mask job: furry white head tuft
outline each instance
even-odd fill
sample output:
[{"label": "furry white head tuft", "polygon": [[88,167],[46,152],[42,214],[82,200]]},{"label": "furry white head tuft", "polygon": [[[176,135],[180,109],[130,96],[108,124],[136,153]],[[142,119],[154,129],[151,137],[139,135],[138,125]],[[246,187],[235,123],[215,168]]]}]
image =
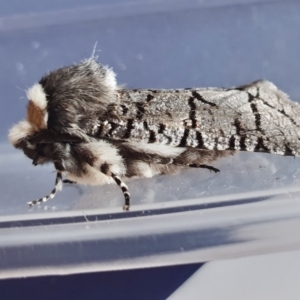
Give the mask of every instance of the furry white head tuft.
[{"label": "furry white head tuft", "polygon": [[17,124],[10,129],[8,137],[11,144],[15,146],[17,144],[22,140],[28,136],[32,135],[34,132],[34,130],[31,124],[26,120],[23,120]]},{"label": "furry white head tuft", "polygon": [[36,82],[29,90],[28,88],[27,95],[28,99],[32,101],[36,106],[42,110],[45,110],[47,106],[46,94],[45,93],[41,84],[37,83]]}]

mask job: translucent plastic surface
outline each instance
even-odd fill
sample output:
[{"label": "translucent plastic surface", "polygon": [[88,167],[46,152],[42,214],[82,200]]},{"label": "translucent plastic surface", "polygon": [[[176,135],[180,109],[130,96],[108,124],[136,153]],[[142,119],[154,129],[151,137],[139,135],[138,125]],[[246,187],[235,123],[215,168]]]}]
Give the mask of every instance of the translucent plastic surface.
[{"label": "translucent plastic surface", "polygon": [[[7,132],[10,127],[24,117],[27,102],[25,90],[49,70],[89,57],[96,42],[100,62],[111,66],[118,75],[118,83],[137,88],[175,88],[217,86],[233,86],[249,83],[260,78],[272,81],[295,101],[300,101],[299,69],[300,35],[299,2],[291,1],[144,1],[137,2],[115,1],[92,2],[81,5],[74,5],[66,1],[40,7],[34,5],[14,11],[7,7],[0,10],[0,99],[1,103],[0,134],[0,183],[1,187],[0,216],[0,277],[13,276],[63,273],[105,269],[141,267],[147,265],[155,265],[205,261],[229,255],[221,246],[230,243],[230,257],[299,248],[300,242],[292,229],[299,223],[298,189],[300,177],[300,162],[298,158],[252,153],[242,153],[220,160],[213,165],[222,171],[216,175],[206,170],[187,170],[176,175],[134,180],[128,183],[132,198],[132,213],[122,213],[123,196],[115,184],[100,187],[66,186],[54,199],[39,207],[28,209],[27,202],[45,195],[52,189],[55,177],[53,166],[33,167],[29,159],[7,143]],[[266,224],[276,224],[283,220],[276,235]],[[243,236],[242,224],[249,226],[247,236]],[[262,244],[249,243],[261,238]],[[269,237],[275,244],[266,243]],[[238,235],[232,228],[235,223]]]}]

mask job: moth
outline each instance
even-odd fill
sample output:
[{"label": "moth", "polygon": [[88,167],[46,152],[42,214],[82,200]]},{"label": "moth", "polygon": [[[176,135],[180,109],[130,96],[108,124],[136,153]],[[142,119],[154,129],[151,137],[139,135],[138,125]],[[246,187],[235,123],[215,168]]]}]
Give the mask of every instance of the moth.
[{"label": "moth", "polygon": [[[235,150],[273,153],[275,154],[300,156],[300,109],[298,104],[292,101],[272,83],[267,81],[256,81],[251,84],[232,88],[202,88],[163,90],[147,89],[126,89],[117,85],[115,73],[109,68],[98,63],[96,58],[92,57],[76,64],[59,68],[47,74],[27,91],[28,101],[26,118],[11,128],[9,135],[9,139],[13,146],[22,150],[35,166],[53,162],[56,172],[55,188],[45,197],[29,202],[30,206],[42,203],[54,197],[57,191],[61,189],[64,181],[95,185],[107,184],[115,182],[122,190],[125,200],[124,210],[130,210],[130,194],[124,180],[136,177],[150,177],[160,174],[170,174],[184,168],[204,168],[216,172],[220,171],[211,165],[216,159],[234,154]],[[68,180],[63,180],[64,175]]]}]

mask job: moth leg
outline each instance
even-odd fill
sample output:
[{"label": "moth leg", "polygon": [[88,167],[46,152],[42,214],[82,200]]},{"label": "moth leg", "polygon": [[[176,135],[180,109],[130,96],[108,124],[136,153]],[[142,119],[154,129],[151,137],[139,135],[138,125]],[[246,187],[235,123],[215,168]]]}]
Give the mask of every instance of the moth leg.
[{"label": "moth leg", "polygon": [[114,174],[111,174],[112,178],[114,179],[117,184],[121,189],[125,198],[125,203],[122,210],[127,211],[130,209],[130,194],[127,185],[122,181],[120,177]]},{"label": "moth leg", "polygon": [[198,168],[205,168],[215,172],[216,173],[220,172],[220,170],[216,168],[215,168],[212,166],[207,165],[203,164],[188,164],[189,167]]},{"label": "moth leg", "polygon": [[40,204],[49,200],[55,197],[56,193],[62,189],[63,180],[62,179],[62,172],[61,172],[57,170],[56,180],[55,182],[55,186],[54,188],[49,195],[46,196],[37,200],[35,200],[28,202],[28,205],[31,207],[35,205]]},{"label": "moth leg", "polygon": [[67,179],[65,179],[64,178],[63,183],[72,184],[76,184],[77,182]]}]

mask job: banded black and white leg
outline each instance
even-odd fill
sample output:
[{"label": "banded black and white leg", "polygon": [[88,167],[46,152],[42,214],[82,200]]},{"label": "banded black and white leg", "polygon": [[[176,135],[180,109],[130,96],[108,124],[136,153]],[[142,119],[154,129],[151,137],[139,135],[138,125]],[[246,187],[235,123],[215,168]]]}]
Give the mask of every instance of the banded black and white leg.
[{"label": "banded black and white leg", "polygon": [[63,182],[63,183],[70,184],[75,184],[78,182],[67,179],[64,179]]},{"label": "banded black and white leg", "polygon": [[189,167],[196,168],[203,168],[207,169],[216,173],[220,172],[220,170],[212,166],[207,165],[203,164],[188,164]]},{"label": "banded black and white leg", "polygon": [[37,205],[45,202],[55,197],[56,193],[62,189],[63,181],[62,176],[62,172],[57,170],[56,172],[57,172],[55,183],[55,187],[53,189],[50,194],[37,200],[35,200],[28,202],[28,205],[31,207],[35,205]]},{"label": "banded black and white leg", "polygon": [[129,191],[127,185],[122,181],[120,177],[114,174],[111,174],[112,178],[114,179],[117,184],[121,189],[123,193],[125,199],[125,203],[122,210],[127,211],[130,209],[130,200],[131,200]]}]

